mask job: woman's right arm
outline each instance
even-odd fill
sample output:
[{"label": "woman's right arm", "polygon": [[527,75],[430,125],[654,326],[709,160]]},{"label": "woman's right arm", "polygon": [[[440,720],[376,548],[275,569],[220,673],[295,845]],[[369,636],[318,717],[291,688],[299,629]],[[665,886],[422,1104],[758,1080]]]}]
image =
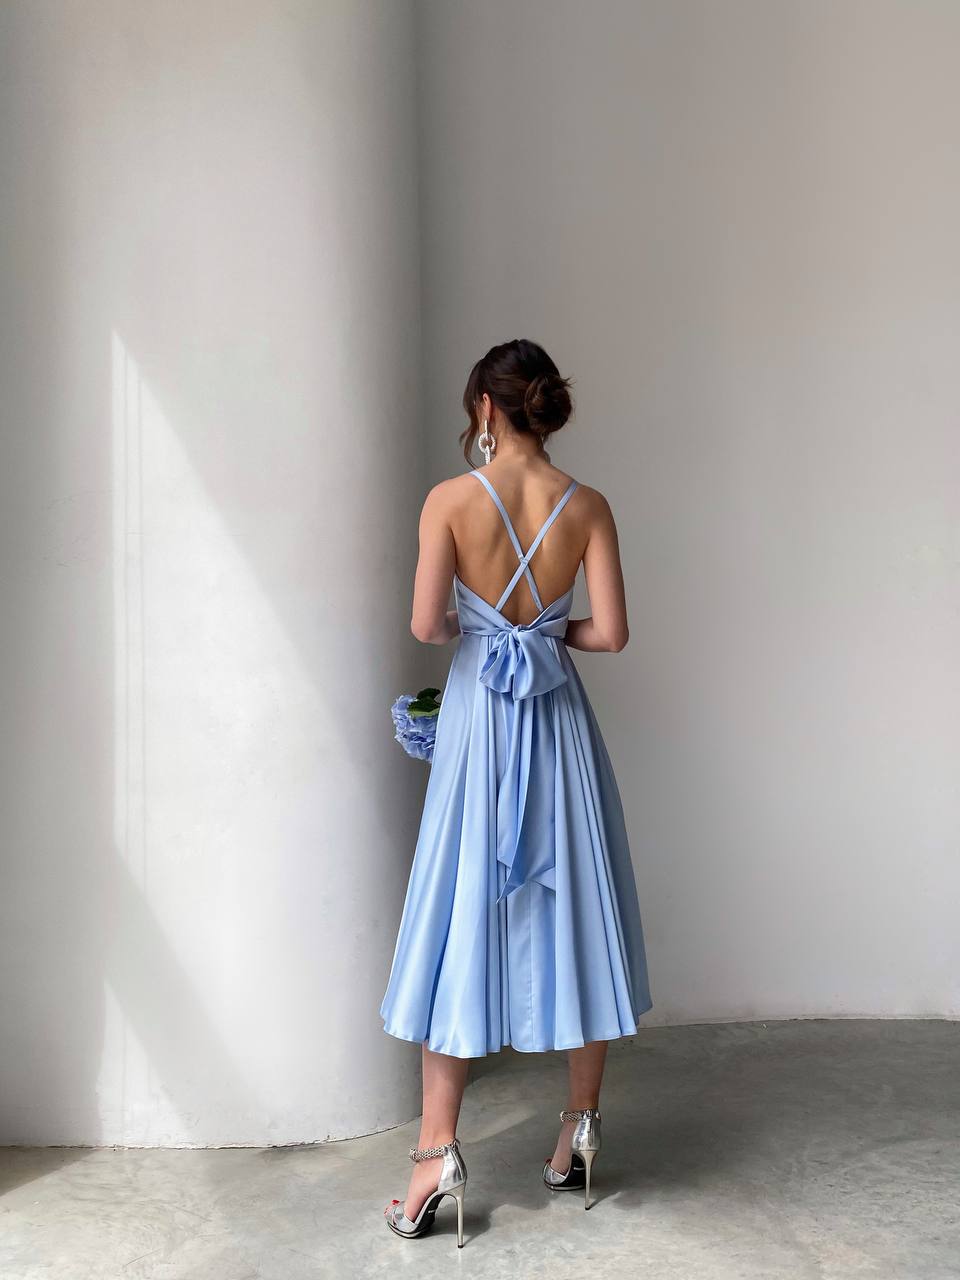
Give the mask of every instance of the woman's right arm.
[{"label": "woman's right arm", "polygon": [[444,644],[460,633],[458,612],[447,608],[452,587],[456,561],[455,545],[449,521],[452,486],[456,480],[445,480],[436,485],[429,491],[422,508],[419,523],[419,552],[415,578],[411,622],[411,632],[421,643]]},{"label": "woman's right arm", "polygon": [[629,637],[622,571],[616,525],[608,501],[595,490],[595,510],[583,559],[584,571],[592,616],[569,620],[564,640],[568,646],[585,651],[602,652],[620,652],[625,646]]}]

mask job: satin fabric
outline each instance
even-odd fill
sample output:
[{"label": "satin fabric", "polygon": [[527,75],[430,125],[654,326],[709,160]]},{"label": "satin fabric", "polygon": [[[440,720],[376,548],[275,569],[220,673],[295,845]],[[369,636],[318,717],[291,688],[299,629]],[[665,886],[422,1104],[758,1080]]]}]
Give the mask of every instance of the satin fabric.
[{"label": "satin fabric", "polygon": [[[532,624],[513,624],[455,576],[454,589],[461,633],[443,692],[422,817],[381,1013],[386,1033],[459,1057],[479,1057],[508,1045],[525,1052],[563,1049],[634,1034],[641,1014],[652,1008],[638,895],[617,782],[599,726],[564,639],[574,588],[541,610]],[[522,562],[500,605],[520,574],[529,570],[502,505],[495,497]]]},{"label": "satin fabric", "polygon": [[[546,692],[564,682],[567,677],[554,651],[546,641],[546,637],[563,637],[569,617],[555,605],[530,624],[510,624],[484,601],[472,593],[474,604],[468,601],[459,611],[461,630],[492,637],[493,643],[479,673],[479,680],[498,692],[508,693],[517,701]],[[460,583],[463,592],[471,590]]]},{"label": "satin fabric", "polygon": [[545,734],[535,734],[536,703],[532,700],[566,682],[567,676],[560,658],[556,640],[563,635],[568,621],[572,590],[549,606],[531,624],[512,624],[456,577],[455,588],[461,633],[488,638],[491,643],[477,675],[481,683],[506,696],[501,710],[506,750],[497,796],[496,856],[507,872],[496,899],[498,903],[530,878],[555,889],[554,842],[537,839],[526,819],[526,804],[532,776],[551,766]]}]

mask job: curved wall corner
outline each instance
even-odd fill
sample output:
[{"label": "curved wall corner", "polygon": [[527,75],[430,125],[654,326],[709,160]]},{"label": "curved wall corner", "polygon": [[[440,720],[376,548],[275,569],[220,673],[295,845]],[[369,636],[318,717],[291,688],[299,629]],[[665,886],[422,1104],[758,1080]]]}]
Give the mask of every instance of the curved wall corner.
[{"label": "curved wall corner", "polygon": [[426,775],[394,743],[388,705],[423,666],[408,620],[420,501],[420,337],[413,17],[409,3],[128,5],[121,0],[93,0],[79,8],[41,0],[14,0],[0,14],[2,150],[6,180],[4,400],[2,670],[15,749],[0,776],[7,867],[0,936],[5,1053],[0,1070],[0,1143],[213,1145],[311,1142],[369,1132],[409,1119],[418,1109],[419,1049],[386,1036],[379,1017]]}]

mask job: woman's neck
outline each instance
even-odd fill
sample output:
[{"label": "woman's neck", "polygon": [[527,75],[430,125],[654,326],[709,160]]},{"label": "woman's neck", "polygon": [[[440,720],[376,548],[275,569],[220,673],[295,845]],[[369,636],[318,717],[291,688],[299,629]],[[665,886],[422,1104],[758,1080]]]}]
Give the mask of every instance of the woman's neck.
[{"label": "woman's neck", "polygon": [[495,450],[491,461],[501,460],[527,462],[543,460],[548,460],[546,453],[540,441],[535,437],[513,432],[498,436]]}]

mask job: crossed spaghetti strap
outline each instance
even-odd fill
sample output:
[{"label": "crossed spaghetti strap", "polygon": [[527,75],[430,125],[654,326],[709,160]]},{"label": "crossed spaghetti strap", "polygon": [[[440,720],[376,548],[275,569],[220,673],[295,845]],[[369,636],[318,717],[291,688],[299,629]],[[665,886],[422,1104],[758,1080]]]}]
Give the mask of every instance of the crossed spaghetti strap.
[{"label": "crossed spaghetti strap", "polygon": [[496,490],[487,478],[478,470],[470,472],[481,481],[490,494],[499,510],[514,548],[519,558],[518,566],[496,605],[495,610],[499,612],[514,589],[522,574],[525,574],[537,608],[542,611],[543,605],[529,563],[545,535],[576,488],[578,481],[572,481],[536,535],[528,550],[524,553],[509,516]]}]

